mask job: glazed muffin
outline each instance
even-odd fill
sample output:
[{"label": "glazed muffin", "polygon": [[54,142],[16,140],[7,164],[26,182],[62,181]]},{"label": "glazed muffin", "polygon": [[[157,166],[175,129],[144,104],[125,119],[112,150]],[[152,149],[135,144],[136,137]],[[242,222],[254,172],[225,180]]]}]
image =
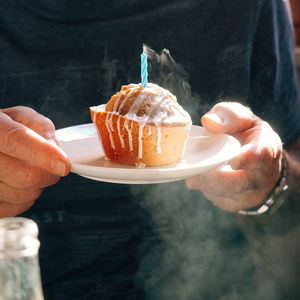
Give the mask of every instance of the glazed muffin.
[{"label": "glazed muffin", "polygon": [[90,107],[91,118],[97,129],[98,133],[104,152],[108,159],[124,164],[140,166],[154,166],[170,164],[180,160],[184,152],[187,138],[192,124],[190,116],[178,103],[176,97],[167,90],[155,84],[149,83],[146,88],[141,84],[130,84],[122,87],[120,91],[111,97],[107,104],[98,106]]}]

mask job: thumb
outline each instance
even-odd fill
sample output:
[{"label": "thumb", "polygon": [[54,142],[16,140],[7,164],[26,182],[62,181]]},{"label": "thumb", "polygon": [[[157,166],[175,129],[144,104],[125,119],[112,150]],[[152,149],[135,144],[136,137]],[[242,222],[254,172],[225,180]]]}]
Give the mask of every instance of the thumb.
[{"label": "thumb", "polygon": [[202,125],[209,131],[213,133],[223,133],[234,134],[252,127],[258,119],[252,112],[249,108],[239,103],[235,102],[220,102],[213,107],[209,112],[202,116],[201,121]]}]

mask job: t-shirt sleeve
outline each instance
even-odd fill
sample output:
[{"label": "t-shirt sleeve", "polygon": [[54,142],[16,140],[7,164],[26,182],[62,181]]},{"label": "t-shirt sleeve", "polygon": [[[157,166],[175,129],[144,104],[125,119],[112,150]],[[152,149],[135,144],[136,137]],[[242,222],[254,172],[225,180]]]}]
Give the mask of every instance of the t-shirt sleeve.
[{"label": "t-shirt sleeve", "polygon": [[287,145],[295,142],[300,135],[300,105],[298,79],[295,64],[295,60],[294,51],[295,47],[294,40],[294,34],[288,8],[286,2],[282,0],[264,0],[261,4],[260,12],[254,29],[254,40],[251,61],[251,90],[249,102],[253,111],[263,119],[269,122],[273,128],[280,136],[284,143]]}]

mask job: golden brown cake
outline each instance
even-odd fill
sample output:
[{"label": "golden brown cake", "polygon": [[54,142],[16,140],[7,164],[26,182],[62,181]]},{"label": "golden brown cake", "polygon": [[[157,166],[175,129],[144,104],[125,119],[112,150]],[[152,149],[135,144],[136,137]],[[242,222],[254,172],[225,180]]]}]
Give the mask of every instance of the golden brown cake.
[{"label": "golden brown cake", "polygon": [[112,96],[106,105],[102,105],[90,107],[91,117],[93,122],[96,126],[104,151],[108,159],[125,164],[141,166],[153,166],[169,164],[176,162],[182,157],[184,151],[187,138],[192,124],[190,116],[178,103],[176,97],[168,91],[157,85],[149,83],[146,88],[139,84],[130,84],[122,87],[121,91]]}]

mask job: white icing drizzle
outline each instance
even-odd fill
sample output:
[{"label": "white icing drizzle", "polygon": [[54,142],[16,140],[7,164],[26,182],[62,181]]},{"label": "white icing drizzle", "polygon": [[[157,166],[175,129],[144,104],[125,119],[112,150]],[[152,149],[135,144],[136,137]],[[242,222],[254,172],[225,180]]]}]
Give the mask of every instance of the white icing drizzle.
[{"label": "white icing drizzle", "polygon": [[157,138],[156,147],[156,151],[159,155],[161,152],[161,128],[159,123],[154,124],[156,125],[157,131]]},{"label": "white icing drizzle", "polygon": [[143,145],[143,129],[146,124],[147,123],[138,123],[139,127],[138,142],[138,158],[141,159],[142,159]]},{"label": "white icing drizzle", "polygon": [[123,136],[121,132],[120,124],[121,118],[120,114],[118,117],[117,123],[117,127],[118,135],[120,140],[121,146],[124,150],[125,147],[125,144]]},{"label": "white icing drizzle", "polygon": [[126,130],[128,134],[129,148],[130,151],[133,151],[132,133],[132,120],[131,123],[131,127],[129,127],[129,121],[131,120],[125,119],[124,126],[124,127]]},{"label": "white icing drizzle", "polygon": [[129,119],[135,119],[133,118],[137,117],[137,113],[140,108],[140,107],[144,102],[147,96],[141,92],[137,97],[131,107],[127,114],[125,116]]},{"label": "white icing drizzle", "polygon": [[[116,112],[120,113],[120,112],[126,103],[128,99],[129,99],[131,95],[134,91],[134,89],[133,89],[129,92],[128,93],[121,104],[117,110],[117,106],[115,107],[114,108],[114,112]],[[120,92],[120,96],[121,94],[123,92]],[[121,99],[116,99],[119,100]]]},{"label": "white icing drizzle", "polygon": [[108,119],[108,123],[109,127],[112,132],[114,131],[113,122],[113,114],[110,114],[109,118]]},{"label": "white icing drizzle", "polygon": [[108,131],[111,145],[112,148],[115,149],[115,144],[113,138],[111,127],[109,119],[110,119],[110,115],[108,113],[105,120],[105,124]]},{"label": "white icing drizzle", "polygon": [[118,96],[118,97],[114,104],[114,109],[115,113],[117,110],[117,108],[119,104],[122,94],[120,92]]},{"label": "white icing drizzle", "polygon": [[[182,153],[181,158],[182,159],[184,155],[187,145],[187,143],[188,139],[186,137],[184,144]],[[193,124],[189,123],[191,124],[187,124],[185,127],[186,132],[186,136],[188,136],[191,128],[191,125]]]},{"label": "white icing drizzle", "polygon": [[92,120],[95,125],[96,123],[97,115],[95,111],[95,107],[91,107],[91,108],[93,111],[92,116]]}]

